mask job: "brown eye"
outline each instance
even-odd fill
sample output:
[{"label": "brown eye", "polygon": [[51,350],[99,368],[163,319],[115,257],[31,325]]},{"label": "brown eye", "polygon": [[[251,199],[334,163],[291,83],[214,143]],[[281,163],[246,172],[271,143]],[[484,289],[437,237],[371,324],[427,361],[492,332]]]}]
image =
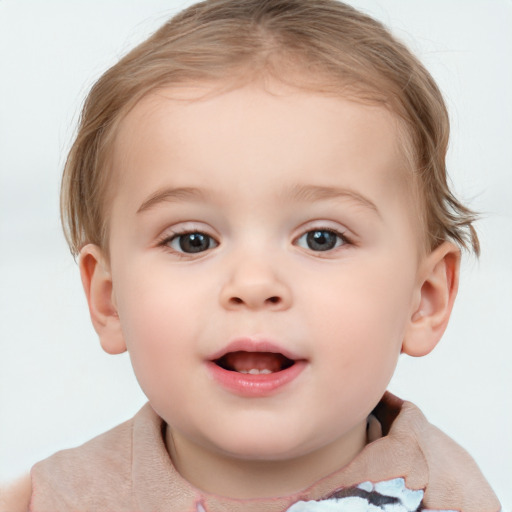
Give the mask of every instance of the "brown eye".
[{"label": "brown eye", "polygon": [[332,230],[319,229],[309,231],[303,235],[298,239],[297,244],[301,247],[309,249],[313,251],[326,251],[331,250],[344,244],[346,241],[342,235]]},{"label": "brown eye", "polygon": [[173,249],[177,251],[190,254],[203,252],[218,245],[216,241],[210,236],[200,232],[192,232],[174,236],[170,241],[168,245]]}]

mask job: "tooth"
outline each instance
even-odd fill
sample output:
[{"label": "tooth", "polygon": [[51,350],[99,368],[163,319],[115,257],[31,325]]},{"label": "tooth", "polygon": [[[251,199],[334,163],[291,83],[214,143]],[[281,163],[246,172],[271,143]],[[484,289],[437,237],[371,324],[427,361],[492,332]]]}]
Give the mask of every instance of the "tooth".
[{"label": "tooth", "polygon": [[241,370],[239,373],[255,375],[265,374],[269,374],[273,373],[272,370],[268,369],[261,369],[252,368],[254,369],[246,370]]},{"label": "tooth", "polygon": [[264,374],[264,375],[273,373],[273,371],[269,369],[262,369],[252,368],[254,369],[246,370],[237,370],[238,373],[245,374],[257,375]]}]

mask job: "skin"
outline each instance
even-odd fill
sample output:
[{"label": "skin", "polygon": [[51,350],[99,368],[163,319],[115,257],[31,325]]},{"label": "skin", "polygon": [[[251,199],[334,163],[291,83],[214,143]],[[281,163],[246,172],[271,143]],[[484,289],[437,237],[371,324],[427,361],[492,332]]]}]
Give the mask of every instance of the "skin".
[{"label": "skin", "polygon": [[4,512],[27,512],[29,508],[29,505],[32,492],[30,476],[31,475],[27,474],[4,486],[0,487],[0,511]]},{"label": "skin", "polygon": [[[173,89],[159,91],[141,100],[121,123],[113,156],[115,187],[110,216],[109,258],[104,249],[90,244],[82,249],[80,267],[93,323],[104,349],[112,354],[129,350],[136,377],[155,410],[168,424],[166,444],[177,470],[199,489],[237,498],[269,497],[296,492],[350,462],[366,444],[366,418],[386,390],[401,351],[418,357],[432,350],[446,327],[457,290],[459,251],[448,242],[427,253],[418,239],[419,226],[407,198],[410,192],[395,116],[384,108],[297,90],[275,83],[265,88],[258,83],[198,100],[195,89],[173,100]],[[218,383],[207,368],[212,356],[242,336],[254,341],[269,340],[304,362],[304,370],[291,382],[266,397],[239,396]],[[185,253],[180,245],[189,233],[202,233],[211,246],[197,253]],[[308,242],[308,235],[317,230],[335,240],[333,247],[322,251]]]}]

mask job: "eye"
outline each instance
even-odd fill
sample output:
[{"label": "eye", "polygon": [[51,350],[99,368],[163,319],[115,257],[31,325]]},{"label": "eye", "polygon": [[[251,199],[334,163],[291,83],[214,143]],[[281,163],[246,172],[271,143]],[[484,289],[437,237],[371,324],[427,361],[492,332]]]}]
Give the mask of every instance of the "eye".
[{"label": "eye", "polygon": [[197,232],[190,232],[176,235],[166,241],[165,244],[178,252],[190,254],[203,252],[212,248],[217,247],[218,243],[211,237],[205,233]]},{"label": "eye", "polygon": [[297,240],[297,246],[315,251],[329,251],[349,242],[343,235],[335,231],[326,229],[316,229],[307,232],[299,238]]}]

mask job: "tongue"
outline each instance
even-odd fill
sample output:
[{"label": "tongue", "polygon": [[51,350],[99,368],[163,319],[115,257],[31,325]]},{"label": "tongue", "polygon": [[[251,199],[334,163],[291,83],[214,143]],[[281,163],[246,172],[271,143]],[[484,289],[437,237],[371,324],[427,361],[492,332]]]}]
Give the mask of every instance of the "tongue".
[{"label": "tongue", "polygon": [[230,352],[217,361],[217,364],[228,370],[244,373],[254,370],[265,371],[265,373],[271,373],[280,371],[292,365],[293,361],[287,358],[281,354],[268,352],[252,352],[238,351],[236,352]]}]

